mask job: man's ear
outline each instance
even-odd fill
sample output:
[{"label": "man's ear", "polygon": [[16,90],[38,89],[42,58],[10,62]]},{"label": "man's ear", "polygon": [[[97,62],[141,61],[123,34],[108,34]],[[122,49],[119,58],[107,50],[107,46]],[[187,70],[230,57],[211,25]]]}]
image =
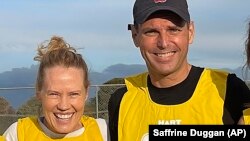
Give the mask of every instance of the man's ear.
[{"label": "man's ear", "polygon": [[138,31],[135,27],[135,26],[131,24],[130,27],[132,38],[134,43],[136,47],[139,47],[138,32]]},{"label": "man's ear", "polygon": [[192,44],[194,39],[195,34],[195,30],[194,23],[192,20],[189,24],[189,28],[188,26],[189,30],[189,44]]}]

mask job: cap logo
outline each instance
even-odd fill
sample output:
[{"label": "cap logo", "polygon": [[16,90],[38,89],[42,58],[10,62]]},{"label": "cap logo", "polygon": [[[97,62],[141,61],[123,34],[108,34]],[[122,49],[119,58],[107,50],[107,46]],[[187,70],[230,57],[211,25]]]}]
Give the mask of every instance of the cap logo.
[{"label": "cap logo", "polygon": [[154,0],[155,3],[163,3],[167,1],[168,0]]}]

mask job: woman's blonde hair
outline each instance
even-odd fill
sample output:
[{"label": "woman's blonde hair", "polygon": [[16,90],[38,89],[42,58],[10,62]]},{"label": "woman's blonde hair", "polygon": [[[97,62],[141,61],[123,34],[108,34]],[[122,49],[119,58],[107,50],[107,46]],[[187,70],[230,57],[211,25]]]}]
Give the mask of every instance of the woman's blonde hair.
[{"label": "woman's blonde hair", "polygon": [[77,53],[75,48],[71,47],[70,44],[66,43],[63,39],[62,37],[54,36],[49,40],[51,41],[45,41],[39,45],[37,50],[37,54],[34,58],[34,60],[39,61],[40,61],[40,65],[39,65],[36,83],[36,92],[40,92],[42,88],[44,79],[44,73],[46,68],[50,68],[56,66],[73,67],[78,68],[83,70],[84,74],[83,82],[85,87],[87,88],[90,84],[89,85],[88,72],[88,68],[86,63],[81,55]]}]

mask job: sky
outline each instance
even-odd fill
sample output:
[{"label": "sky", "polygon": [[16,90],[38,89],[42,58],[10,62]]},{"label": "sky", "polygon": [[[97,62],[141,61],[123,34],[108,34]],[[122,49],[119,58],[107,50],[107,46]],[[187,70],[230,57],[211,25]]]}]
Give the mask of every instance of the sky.
[{"label": "sky", "polygon": [[[84,0],[1,0],[0,5],[0,73],[10,71],[14,68],[29,68],[31,65],[39,63],[33,60],[36,53],[37,46],[44,41],[49,39],[54,35],[61,36],[70,44],[75,48],[79,48],[78,52],[82,54],[91,70],[101,72],[110,65],[121,64],[145,64],[138,49],[133,44],[130,33],[127,29],[127,24],[133,23],[132,11],[134,0],[92,0],[88,1]],[[189,50],[188,59],[190,63],[199,66],[218,68],[229,68],[233,69],[243,66],[245,62],[244,42],[246,38],[247,24],[250,19],[250,0],[188,0],[190,14],[195,26],[195,36],[193,44],[190,45]]]}]

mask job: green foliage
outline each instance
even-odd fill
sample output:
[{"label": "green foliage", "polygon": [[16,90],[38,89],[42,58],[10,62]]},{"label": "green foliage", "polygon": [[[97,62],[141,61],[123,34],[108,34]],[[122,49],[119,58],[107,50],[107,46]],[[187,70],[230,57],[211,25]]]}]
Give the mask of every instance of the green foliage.
[{"label": "green foliage", "polygon": [[124,79],[125,78],[114,78],[104,83],[105,84],[125,84]]},{"label": "green foliage", "polygon": [[0,97],[0,114],[14,114],[15,112],[14,108],[9,104],[9,102],[2,97]]},{"label": "green foliage", "polygon": [[86,115],[96,118],[96,106],[95,99],[93,98],[91,98],[86,102],[84,110],[84,115]]},{"label": "green foliage", "polygon": [[17,120],[17,118],[12,116],[9,117],[8,115],[13,114],[15,114],[15,110],[14,109],[9,103],[9,102],[2,97],[0,97],[0,114],[2,115],[6,115],[4,116],[0,116],[0,135],[4,134],[3,133],[9,126],[11,124]]},{"label": "green foliage", "polygon": [[[98,112],[99,110],[101,114],[100,115],[101,118],[108,119],[108,115],[107,113],[108,109],[108,105],[109,99],[111,95],[112,94],[119,88],[123,87],[125,86],[121,84],[124,84],[124,79],[122,78],[115,78],[113,79],[108,81],[103,84],[117,84],[119,85],[114,85],[100,86],[100,88],[98,92]],[[93,99],[96,100],[96,98]]]},{"label": "green foliage", "polygon": [[20,107],[17,111],[17,115],[41,115],[41,102],[35,97],[31,97],[26,103],[21,106]]}]

